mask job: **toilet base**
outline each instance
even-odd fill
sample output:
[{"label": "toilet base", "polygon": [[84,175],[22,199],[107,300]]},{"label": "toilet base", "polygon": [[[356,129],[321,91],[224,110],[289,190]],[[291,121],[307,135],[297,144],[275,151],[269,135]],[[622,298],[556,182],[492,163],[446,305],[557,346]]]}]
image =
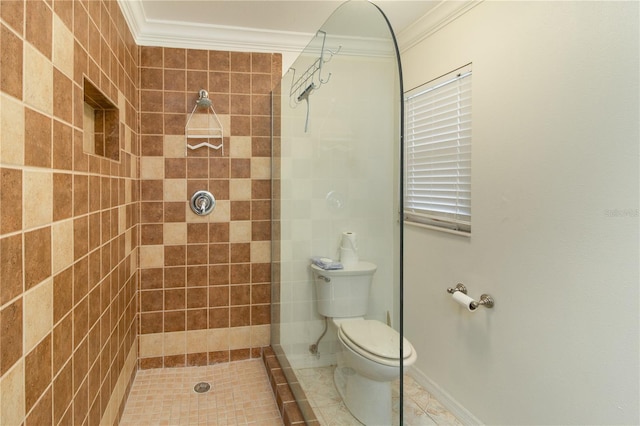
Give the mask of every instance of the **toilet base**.
[{"label": "toilet base", "polygon": [[340,367],[340,363],[334,370],[334,382],[339,393],[346,406],[354,417],[367,426],[372,426],[376,425],[387,426],[392,424],[392,404],[391,383],[371,380],[358,374],[351,367]]}]

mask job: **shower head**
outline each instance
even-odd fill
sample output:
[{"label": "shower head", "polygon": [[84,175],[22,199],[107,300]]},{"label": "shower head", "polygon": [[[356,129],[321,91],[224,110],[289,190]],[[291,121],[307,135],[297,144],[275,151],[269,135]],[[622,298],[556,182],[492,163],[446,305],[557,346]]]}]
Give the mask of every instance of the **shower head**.
[{"label": "shower head", "polygon": [[197,106],[206,108],[211,107],[212,103],[208,96],[208,92],[206,90],[202,89],[199,92],[199,97],[196,101]]}]

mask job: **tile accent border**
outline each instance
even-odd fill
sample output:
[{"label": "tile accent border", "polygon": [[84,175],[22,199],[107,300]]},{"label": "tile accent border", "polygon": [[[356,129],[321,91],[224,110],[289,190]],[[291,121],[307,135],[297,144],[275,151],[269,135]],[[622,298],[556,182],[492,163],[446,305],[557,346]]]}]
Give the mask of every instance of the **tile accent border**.
[{"label": "tile accent border", "polygon": [[262,348],[269,344],[270,325],[256,325],[253,326],[185,331],[179,332],[145,334],[139,335],[139,369],[168,368],[192,366],[201,366],[262,357]]}]

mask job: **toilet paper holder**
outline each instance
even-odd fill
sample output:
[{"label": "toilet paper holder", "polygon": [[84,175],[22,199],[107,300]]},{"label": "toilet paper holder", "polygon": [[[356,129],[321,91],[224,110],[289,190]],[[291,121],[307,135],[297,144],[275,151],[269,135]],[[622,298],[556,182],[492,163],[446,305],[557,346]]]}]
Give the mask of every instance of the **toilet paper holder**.
[{"label": "toilet paper holder", "polygon": [[[475,301],[475,300],[471,302],[471,308],[474,309],[478,308],[479,306],[483,306],[491,309],[494,305],[494,299],[490,295],[486,294],[482,294],[479,301]],[[452,294],[458,291],[467,294],[467,289],[465,285],[461,283],[458,283],[455,288],[447,288],[448,293]]]}]

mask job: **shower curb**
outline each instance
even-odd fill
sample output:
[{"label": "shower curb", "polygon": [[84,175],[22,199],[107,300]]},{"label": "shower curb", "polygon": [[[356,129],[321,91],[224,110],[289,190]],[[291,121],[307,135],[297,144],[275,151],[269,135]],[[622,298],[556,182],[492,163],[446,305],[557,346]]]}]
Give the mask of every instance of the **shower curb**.
[{"label": "shower curb", "polygon": [[[267,373],[283,422],[285,426],[300,425],[321,426],[306,398],[296,401],[293,393],[290,387],[295,386],[299,395],[304,395],[304,392],[298,383],[288,383],[282,367],[272,347],[268,346],[263,348],[262,355],[263,360]],[[303,412],[306,413],[306,421]],[[285,368],[292,368],[285,366]]]}]

